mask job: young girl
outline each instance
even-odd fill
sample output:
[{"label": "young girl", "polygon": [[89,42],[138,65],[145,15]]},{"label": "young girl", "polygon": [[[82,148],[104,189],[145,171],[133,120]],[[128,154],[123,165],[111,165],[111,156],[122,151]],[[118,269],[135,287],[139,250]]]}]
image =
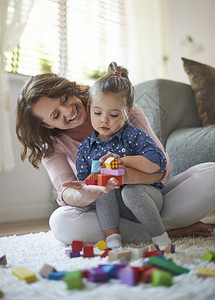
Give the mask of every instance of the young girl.
[{"label": "young girl", "polygon": [[[148,173],[165,173],[166,165],[166,159],[163,153],[152,139],[143,131],[130,124],[128,120],[129,115],[132,114],[134,102],[134,89],[128,77],[128,71],[124,68],[119,66],[115,63],[111,63],[105,76],[99,78],[91,88],[89,98],[91,123],[94,129],[93,134],[87,137],[81,144],[78,150],[76,166],[79,180],[85,180],[87,176],[91,173],[91,166],[92,160],[97,160],[101,158],[109,152],[116,154],[121,160],[125,167],[130,167]],[[163,225],[159,212],[162,206],[163,200],[162,194],[160,189],[164,185],[161,183],[155,183],[151,185],[127,185],[119,190],[113,190],[96,200],[96,208],[101,227],[106,234],[108,247],[115,248],[122,246],[121,236],[119,232],[119,211],[130,219],[132,214],[132,219],[144,225],[152,239],[162,250],[171,242],[168,236]]]}]

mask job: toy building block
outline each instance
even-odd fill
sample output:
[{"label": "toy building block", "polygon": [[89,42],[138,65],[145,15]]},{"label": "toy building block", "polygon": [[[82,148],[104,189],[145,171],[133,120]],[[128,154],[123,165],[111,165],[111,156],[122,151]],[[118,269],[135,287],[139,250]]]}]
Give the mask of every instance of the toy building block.
[{"label": "toy building block", "polygon": [[132,254],[131,250],[127,249],[116,249],[118,250],[113,250],[109,251],[108,256],[109,261],[113,261],[121,259],[125,259],[126,261],[130,261],[131,259],[131,254]]},{"label": "toy building block", "polygon": [[159,285],[167,286],[171,286],[172,284],[172,274],[168,272],[159,270],[155,270],[152,274],[151,278],[151,282],[152,286],[161,286]]},{"label": "toy building block", "polygon": [[73,251],[69,249],[66,249],[65,252],[66,255],[71,258],[80,257],[81,256],[80,251]]},{"label": "toy building block", "polygon": [[35,273],[22,266],[20,267],[19,267],[12,269],[12,274],[19,278],[20,280],[24,280],[28,283],[30,283],[34,282],[38,280]]},{"label": "toy building block", "polygon": [[98,174],[93,173],[91,174],[86,178],[84,182],[85,182],[86,185],[97,185],[97,182]]},{"label": "toy building block", "polygon": [[85,269],[83,270],[82,271],[82,278],[87,278],[88,280],[89,274],[89,269]]},{"label": "toy building block", "polygon": [[0,265],[4,265],[4,266],[7,264],[7,260],[6,255],[2,255],[4,256],[0,257]]},{"label": "toy building block", "polygon": [[56,272],[56,269],[54,267],[47,264],[44,264],[40,271],[39,272],[40,275],[44,278],[48,278],[48,274],[52,272]]},{"label": "toy building block", "polygon": [[0,290],[0,298],[3,298],[4,296],[4,294],[2,290]]},{"label": "toy building block", "polygon": [[135,286],[136,282],[137,283],[135,274],[135,270],[131,267],[129,266],[124,267],[126,268],[121,268],[118,272],[118,278],[122,284],[125,284],[129,286]]},{"label": "toy building block", "polygon": [[106,241],[102,240],[101,240],[97,242],[97,248],[100,250],[106,250],[107,249],[107,245]]},{"label": "toy building block", "polygon": [[106,159],[105,163],[105,167],[108,169],[118,169],[120,163],[119,160],[113,157],[108,157],[110,158]]},{"label": "toy building block", "polygon": [[132,254],[132,255],[131,259],[134,260],[142,258],[144,258],[146,253],[150,250],[149,249],[148,247],[134,247],[136,248],[131,248]]},{"label": "toy building block", "polygon": [[149,258],[148,262],[149,264],[157,266],[157,267],[165,270],[170,272],[174,275],[178,275],[186,273],[190,272],[188,271],[190,270],[186,268],[178,265],[174,263],[171,259],[165,259],[155,256],[153,256]]},{"label": "toy building block", "polygon": [[93,268],[89,270],[89,274],[88,281],[93,282],[107,282],[108,280],[108,274],[104,269],[100,268]]},{"label": "toy building block", "polygon": [[122,176],[117,176],[102,174],[98,174],[98,180],[97,184],[100,186],[106,186],[108,180],[113,177],[117,179],[118,181],[117,186],[123,185],[122,184]]},{"label": "toy building block", "polygon": [[113,265],[100,265],[99,267],[104,270],[107,274],[108,279],[116,279],[117,277],[118,269],[115,265],[111,264]]},{"label": "toy building block", "polygon": [[162,250],[155,250],[153,251],[149,251],[145,253],[145,257],[157,256],[165,254],[164,253],[164,251]]},{"label": "toy building block", "polygon": [[202,258],[203,261],[209,261],[207,262],[215,261],[215,252],[210,251],[206,251],[203,257]]},{"label": "toy building block", "polygon": [[60,280],[66,275],[67,271],[55,271],[57,272],[52,272],[48,274],[48,279],[51,280]]},{"label": "toy building block", "polygon": [[78,270],[74,271],[71,271],[66,273],[66,274],[63,278],[63,279],[66,283],[67,284],[67,288],[71,290],[72,289],[81,289],[83,288],[82,275],[82,271]]},{"label": "toy building block", "polygon": [[151,282],[151,278],[152,274],[155,270],[159,270],[158,269],[156,266],[152,266],[150,265],[142,272],[140,281],[141,281],[145,283],[149,283]]},{"label": "toy building block", "polygon": [[95,246],[91,243],[87,243],[89,244],[85,244],[83,247],[83,257],[88,258],[86,257],[90,258],[88,257],[94,257],[94,251],[93,246]]},{"label": "toy building block", "polygon": [[71,246],[72,244],[72,251],[82,251],[83,245],[83,241],[81,240],[75,239],[73,240]]},{"label": "toy building block", "polygon": [[[165,254],[166,253],[175,253],[175,246],[176,245],[169,243],[165,249],[163,250]],[[151,246],[151,250],[154,251],[160,251],[160,249],[158,245],[154,243],[152,243]]]},{"label": "toy building block", "polygon": [[215,269],[201,268],[203,269],[199,269],[196,273],[198,276],[205,277],[215,276]]},{"label": "toy building block", "polygon": [[109,251],[113,250],[111,249],[113,248],[108,248],[99,256],[102,258],[104,258],[108,256]]},{"label": "toy building block", "polygon": [[100,170],[100,174],[103,174],[117,176],[121,176],[125,175],[125,169],[121,168],[116,169],[112,170],[114,169],[101,168]]},{"label": "toy building block", "polygon": [[98,169],[101,165],[98,160],[92,160],[91,169],[91,173],[99,173]]}]

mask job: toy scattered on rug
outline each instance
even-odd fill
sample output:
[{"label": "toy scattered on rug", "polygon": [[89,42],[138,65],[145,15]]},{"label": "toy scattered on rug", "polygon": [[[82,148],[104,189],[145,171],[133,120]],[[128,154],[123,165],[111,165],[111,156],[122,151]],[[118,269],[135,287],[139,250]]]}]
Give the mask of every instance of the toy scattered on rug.
[{"label": "toy scattered on rug", "polygon": [[[101,165],[98,160],[93,160],[92,162],[91,169],[91,173],[85,180],[85,184],[90,185],[95,185],[104,186],[106,185],[108,180],[113,177],[117,179],[118,181],[117,187],[118,186],[122,185],[122,177],[125,173],[125,169],[119,167],[120,163],[119,160],[113,157],[109,157],[104,163],[105,167],[101,167]],[[100,168],[99,170],[98,172],[98,168]]]},{"label": "toy scattered on rug", "polygon": [[[85,280],[94,283],[103,283],[113,279],[119,280],[120,284],[125,284],[129,286],[134,286],[140,283],[150,284],[154,287],[159,286],[171,286],[173,282],[173,276],[177,276],[182,274],[186,274],[191,270],[177,264],[172,259],[168,259],[163,255],[166,253],[153,246],[150,252],[149,247],[140,247],[122,248],[115,250],[108,248],[106,242],[101,240],[97,244],[97,248],[101,251],[105,251],[98,256],[103,257],[109,256],[107,257],[111,264],[101,264],[97,267],[82,270],[66,271],[67,270],[57,271],[54,267],[47,264],[44,264],[39,273],[41,277],[51,280],[63,280],[66,284],[68,289],[83,289],[84,287]],[[90,243],[84,244],[82,240],[73,240],[71,245],[72,249],[66,249],[65,254],[71,258],[83,256],[87,258],[91,258],[95,256],[94,251],[94,245]],[[38,279],[35,273],[22,266],[12,269],[12,274],[19,278],[20,280],[24,280],[28,283],[32,283],[38,280]],[[202,268],[197,271],[196,275],[204,278],[209,277],[215,277],[215,269]],[[206,251],[201,260],[209,262],[215,261],[215,252],[210,251]],[[130,260],[142,259],[143,257],[142,266],[138,267],[129,265]],[[7,264],[6,254],[0,258],[1,265]],[[0,289],[0,298],[4,298],[4,293]],[[117,260],[121,261],[117,263],[112,263]]]}]

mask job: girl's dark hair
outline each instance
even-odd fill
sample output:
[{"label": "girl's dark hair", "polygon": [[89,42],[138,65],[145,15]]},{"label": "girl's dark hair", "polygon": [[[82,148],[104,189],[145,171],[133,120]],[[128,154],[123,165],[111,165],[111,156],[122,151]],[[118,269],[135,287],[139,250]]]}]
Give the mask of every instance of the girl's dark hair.
[{"label": "girl's dark hair", "polygon": [[[74,95],[81,99],[85,107],[87,106],[89,91],[89,87],[87,86],[79,85],[55,74],[52,73],[42,74],[36,76],[32,76],[25,84],[19,94],[17,104],[16,129],[16,133],[19,140],[23,146],[21,153],[21,158],[23,162],[27,157],[31,164],[37,169],[43,157],[47,157],[53,153],[54,149],[53,143],[54,137],[58,135],[61,131],[60,129],[49,129],[42,126],[42,121],[32,114],[32,108],[42,96],[46,96],[52,98],[60,97],[66,94],[70,96]],[[28,149],[31,152],[28,154]]]},{"label": "girl's dark hair", "polygon": [[93,94],[98,91],[102,91],[104,93],[110,93],[119,94],[124,98],[126,99],[126,105],[129,112],[132,107],[133,107],[135,94],[133,85],[131,83],[128,76],[128,70],[122,66],[118,66],[116,62],[112,62],[109,66],[106,74],[98,79],[93,85],[90,89],[89,96],[89,102],[93,101],[92,100]]}]

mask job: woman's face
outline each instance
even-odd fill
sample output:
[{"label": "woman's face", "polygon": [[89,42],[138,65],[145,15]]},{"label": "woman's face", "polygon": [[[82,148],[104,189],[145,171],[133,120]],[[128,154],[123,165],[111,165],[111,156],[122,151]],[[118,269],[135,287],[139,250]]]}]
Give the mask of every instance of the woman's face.
[{"label": "woman's face", "polygon": [[32,114],[41,119],[45,127],[52,129],[57,128],[63,130],[71,129],[83,125],[87,118],[87,114],[84,106],[81,100],[75,96],[69,96],[65,95],[57,98],[50,98],[43,95],[32,108]]}]

